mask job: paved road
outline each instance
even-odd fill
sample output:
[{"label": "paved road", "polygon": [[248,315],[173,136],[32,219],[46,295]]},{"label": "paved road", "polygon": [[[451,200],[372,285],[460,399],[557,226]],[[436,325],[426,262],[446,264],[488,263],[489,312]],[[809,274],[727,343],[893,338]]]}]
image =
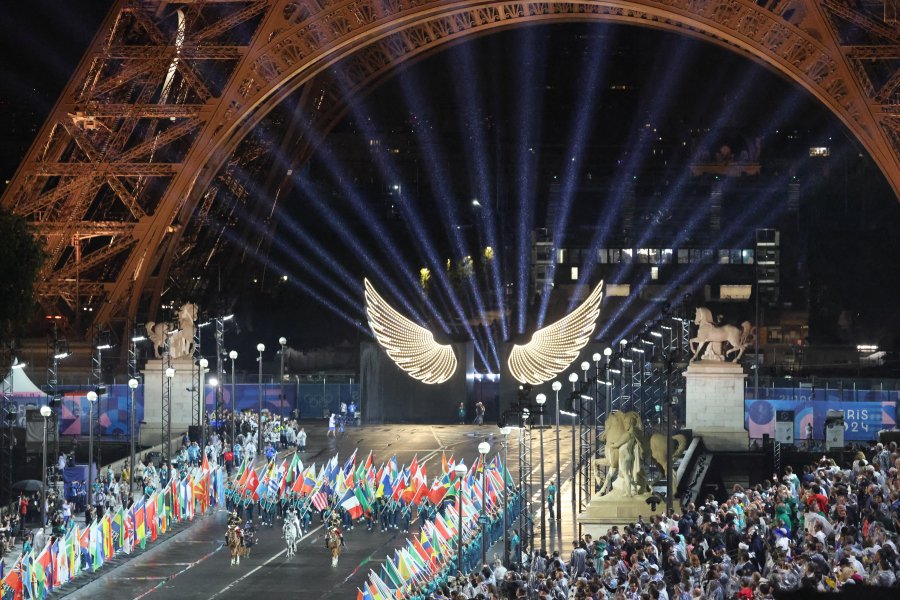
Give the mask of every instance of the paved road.
[{"label": "paved road", "polygon": [[[252,599],[254,593],[265,592],[268,598],[354,598],[370,567],[378,572],[386,555],[406,541],[402,532],[369,532],[359,526],[346,534],[347,547],[337,568],[330,567],[330,557],[324,547],[323,531],[314,520],[314,528],[301,541],[297,556],[286,560],[280,528],[263,529],[250,557],[242,561],[240,566],[231,566],[227,548],[222,547],[227,514],[221,510],[202,519],[191,527],[105,574],[71,594],[69,598],[164,599]],[[342,461],[358,446],[360,461],[373,448],[377,463],[395,453],[400,464],[408,464],[416,453],[420,462],[425,461],[430,476],[439,471],[441,450],[464,457],[468,464],[477,454],[477,444],[486,439],[499,451],[502,439],[496,426],[459,426],[395,425],[352,428],[339,440],[324,439],[324,430],[311,432],[304,464],[314,460],[320,464],[338,450]],[[562,534],[567,549],[574,533],[568,484],[564,474]],[[545,468],[548,478],[555,470],[555,436],[551,429],[545,436]],[[539,508],[539,449],[535,443],[534,481],[535,509]],[[510,437],[509,459],[512,476],[518,478],[514,432]],[[569,468],[571,450],[563,443],[563,473]],[[556,548],[555,527],[549,534]],[[568,430],[562,430],[563,441],[567,439]]]}]

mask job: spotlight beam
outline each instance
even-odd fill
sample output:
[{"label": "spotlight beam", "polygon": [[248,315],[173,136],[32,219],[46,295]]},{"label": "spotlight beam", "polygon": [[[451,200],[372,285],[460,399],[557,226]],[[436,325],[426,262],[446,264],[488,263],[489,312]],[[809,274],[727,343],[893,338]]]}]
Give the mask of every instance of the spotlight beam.
[{"label": "spotlight beam", "polygon": [[[426,162],[428,177],[433,196],[437,199],[447,233],[460,258],[470,256],[471,252],[462,236],[461,223],[455,202],[452,196],[453,187],[449,175],[446,170],[442,148],[428,126],[414,126],[414,136],[423,150],[422,155]],[[406,102],[413,114],[420,116],[422,124],[430,122],[433,116],[428,104],[424,99],[419,85],[412,72],[400,73],[399,80]],[[477,313],[482,320],[486,313],[484,303],[479,290],[471,277],[465,277],[465,284],[474,302]],[[488,336],[488,347],[494,360],[494,365],[499,369],[499,356],[492,336]]]},{"label": "spotlight beam", "polygon": [[[451,302],[453,310],[464,329],[471,339],[475,340],[474,333],[466,320],[465,314],[444,270],[442,261],[435,250],[419,212],[409,200],[407,195],[402,189],[398,191],[398,204],[405,218],[404,222],[408,226],[411,237],[420,241],[420,248],[426,258],[426,263]],[[377,164],[385,183],[401,181],[400,173],[393,163],[383,153],[370,150],[371,155]],[[349,111],[367,138],[373,139],[378,137],[377,133],[358,102],[349,102]],[[350,86],[346,77],[339,69],[335,78],[344,95],[349,95]],[[488,364],[483,348],[476,341],[475,349],[483,364]]]},{"label": "spotlight beam", "polygon": [[[608,56],[605,51],[609,42],[605,36],[598,36],[592,45],[586,67],[588,71],[579,95],[580,101],[573,117],[572,126],[567,147],[563,181],[557,215],[553,223],[549,223],[554,249],[562,248],[580,172],[584,157],[584,147],[592,131],[600,90],[604,85],[609,64]],[[541,298],[537,318],[537,328],[541,328],[545,320],[554,279],[557,261],[551,260],[547,268],[547,283],[541,293]]]},{"label": "spotlight beam", "polygon": [[536,194],[536,186],[533,181],[539,162],[540,146],[535,142],[540,139],[543,116],[543,95],[537,91],[543,89],[546,72],[546,53],[537,50],[536,28],[526,27],[520,31],[517,45],[520,68],[515,70],[514,75],[518,92],[518,130],[521,136],[517,145],[517,171],[515,191],[518,209],[516,216],[516,330],[520,335],[525,333],[527,322],[527,300],[530,278],[531,235],[534,229]]},{"label": "spotlight beam", "polygon": [[[460,56],[460,61],[451,61],[453,65],[454,77],[460,84],[454,86],[458,103],[462,108],[460,113],[461,131],[470,130],[469,159],[470,188],[477,190],[477,207],[479,230],[484,243],[480,245],[498,249],[494,209],[495,203],[492,199],[489,168],[490,164],[486,150],[487,144],[483,126],[477,110],[481,105],[479,89],[479,74],[476,70],[470,44],[462,44],[455,49]],[[489,273],[500,318],[501,332],[504,340],[509,338],[506,313],[501,281],[502,258],[496,254],[489,264]]]}]

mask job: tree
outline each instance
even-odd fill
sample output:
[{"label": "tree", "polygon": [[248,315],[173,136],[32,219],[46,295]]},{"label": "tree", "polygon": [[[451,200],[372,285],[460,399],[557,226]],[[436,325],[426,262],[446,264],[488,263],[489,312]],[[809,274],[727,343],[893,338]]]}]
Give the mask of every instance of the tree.
[{"label": "tree", "polygon": [[35,309],[34,284],[46,256],[41,242],[36,238],[25,220],[4,208],[0,207],[0,340],[8,343],[23,333],[33,318]]}]

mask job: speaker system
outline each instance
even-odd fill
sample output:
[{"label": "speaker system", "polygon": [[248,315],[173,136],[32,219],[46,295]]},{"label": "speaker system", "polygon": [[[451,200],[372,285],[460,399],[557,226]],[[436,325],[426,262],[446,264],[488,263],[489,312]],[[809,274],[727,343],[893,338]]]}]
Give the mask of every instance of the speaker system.
[{"label": "speaker system", "polygon": [[794,421],[795,415],[794,411],[784,410],[776,410],[775,437],[775,441],[782,444],[794,444]]},{"label": "speaker system", "polygon": [[193,425],[188,426],[188,436],[191,442],[196,442],[199,444],[201,440],[201,431],[199,426]]}]

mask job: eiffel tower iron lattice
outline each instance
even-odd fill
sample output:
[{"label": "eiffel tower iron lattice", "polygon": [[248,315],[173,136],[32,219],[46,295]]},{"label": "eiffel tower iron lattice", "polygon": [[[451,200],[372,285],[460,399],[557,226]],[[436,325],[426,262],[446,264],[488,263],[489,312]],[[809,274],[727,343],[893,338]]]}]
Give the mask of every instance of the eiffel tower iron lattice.
[{"label": "eiffel tower iron lattice", "polygon": [[[399,65],[465,38],[513,26],[562,21],[606,21],[670,30],[718,44],[766,65],[801,86],[831,110],[856,137],[900,196],[900,38],[895,3],[850,3],[843,0],[609,0],[541,1],[337,0],[329,2],[306,0],[119,0],[111,10],[2,197],[2,204],[28,219],[44,239],[49,257],[36,290],[45,313],[66,315],[69,325],[83,335],[94,324],[126,324],[140,312],[154,319],[163,290],[174,282],[180,286],[194,263],[192,252],[202,252],[204,260],[222,251],[221,241],[203,245],[203,231],[216,230],[210,239],[221,240],[222,228],[238,228],[233,209],[240,206],[263,217],[289,182],[291,167],[308,159],[316,142],[343,116],[350,98],[373,87]],[[289,150],[291,165],[265,163],[272,144],[253,132],[283,103],[291,109],[280,149]],[[263,194],[251,193],[240,174],[252,173],[264,181]],[[242,239],[255,235],[257,248],[271,236],[249,233],[246,226],[235,233]]]}]

